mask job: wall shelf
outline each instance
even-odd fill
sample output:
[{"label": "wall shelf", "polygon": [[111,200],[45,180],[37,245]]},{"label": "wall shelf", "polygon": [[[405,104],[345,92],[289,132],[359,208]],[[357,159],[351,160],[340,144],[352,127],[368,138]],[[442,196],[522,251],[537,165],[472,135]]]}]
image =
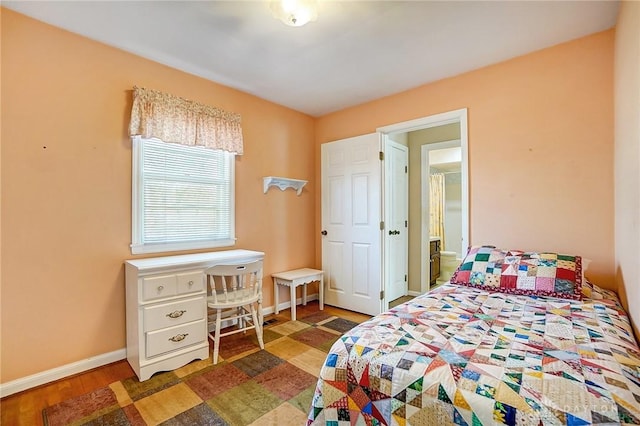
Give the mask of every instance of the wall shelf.
[{"label": "wall shelf", "polygon": [[274,186],[278,187],[279,189],[283,191],[288,188],[292,188],[296,190],[298,197],[301,193],[303,188],[308,181],[304,180],[294,179],[282,177],[268,176],[263,178],[263,190],[266,195],[269,187]]}]

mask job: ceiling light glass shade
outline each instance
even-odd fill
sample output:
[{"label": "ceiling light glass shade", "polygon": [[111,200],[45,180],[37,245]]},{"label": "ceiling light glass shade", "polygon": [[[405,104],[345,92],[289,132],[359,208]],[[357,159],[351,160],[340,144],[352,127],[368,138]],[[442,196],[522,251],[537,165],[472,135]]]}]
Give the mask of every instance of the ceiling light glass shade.
[{"label": "ceiling light glass shade", "polygon": [[273,16],[290,26],[294,26],[297,27],[302,26],[311,21],[315,21],[317,18],[317,0],[271,0],[270,6]]}]

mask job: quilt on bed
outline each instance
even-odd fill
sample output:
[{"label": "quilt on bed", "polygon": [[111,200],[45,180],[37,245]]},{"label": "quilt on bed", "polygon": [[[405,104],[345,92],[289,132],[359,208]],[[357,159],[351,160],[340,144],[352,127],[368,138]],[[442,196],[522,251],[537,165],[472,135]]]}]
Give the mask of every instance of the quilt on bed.
[{"label": "quilt on bed", "polygon": [[614,294],[595,286],[585,289],[589,297],[581,301],[556,298],[493,293],[478,289],[447,284],[373,318],[346,333],[333,345],[322,368],[309,414],[308,425],[506,425],[585,425],[640,424],[640,351],[633,337],[627,316]]}]

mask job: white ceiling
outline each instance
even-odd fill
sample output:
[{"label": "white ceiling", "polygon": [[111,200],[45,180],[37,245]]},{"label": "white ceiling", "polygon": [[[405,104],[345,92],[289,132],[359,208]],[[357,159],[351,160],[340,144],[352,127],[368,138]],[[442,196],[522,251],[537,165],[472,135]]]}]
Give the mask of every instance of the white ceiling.
[{"label": "white ceiling", "polygon": [[313,116],[318,116],[435,81],[615,26],[619,2],[615,1],[359,1],[320,0],[318,20],[303,27],[288,27],[271,16],[268,1],[3,1],[3,6],[51,24],[170,66],[255,95]]}]

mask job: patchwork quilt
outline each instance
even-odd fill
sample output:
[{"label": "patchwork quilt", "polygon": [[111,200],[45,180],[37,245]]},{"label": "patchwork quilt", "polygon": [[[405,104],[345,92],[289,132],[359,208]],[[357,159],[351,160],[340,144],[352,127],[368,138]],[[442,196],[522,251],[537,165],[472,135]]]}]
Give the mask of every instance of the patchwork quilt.
[{"label": "patchwork quilt", "polygon": [[591,285],[585,287],[583,301],[549,297],[488,292],[481,289],[447,284],[373,318],[344,334],[331,348],[320,374],[308,418],[308,425],[549,425],[617,425],[640,424],[640,350],[634,339],[627,316],[615,294]]}]

